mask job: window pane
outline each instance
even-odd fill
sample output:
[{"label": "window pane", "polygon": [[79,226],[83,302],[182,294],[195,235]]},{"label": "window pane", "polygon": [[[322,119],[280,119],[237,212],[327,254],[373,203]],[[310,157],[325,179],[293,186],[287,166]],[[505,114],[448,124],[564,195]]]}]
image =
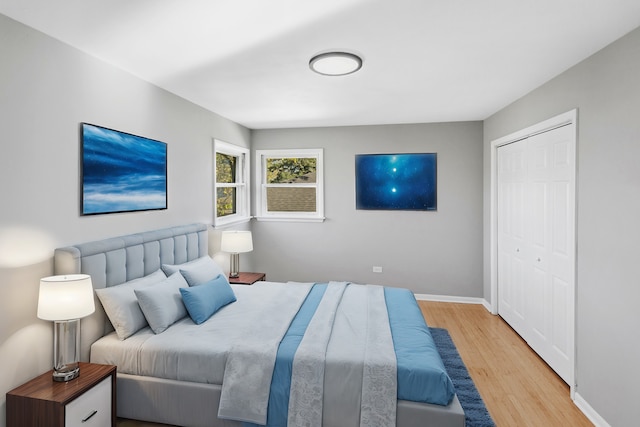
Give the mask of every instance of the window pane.
[{"label": "window pane", "polygon": [[217,203],[216,209],[217,217],[222,217],[227,215],[231,215],[236,213],[236,188],[231,187],[227,188],[218,188],[217,191],[216,203]]},{"label": "window pane", "polygon": [[266,181],[268,184],[277,183],[316,183],[316,158],[266,158]]},{"label": "window pane", "polygon": [[236,170],[237,158],[234,156],[220,153],[216,153],[216,183],[236,183]]},{"label": "window pane", "polygon": [[296,187],[267,187],[267,211],[272,212],[316,212],[316,188]]}]

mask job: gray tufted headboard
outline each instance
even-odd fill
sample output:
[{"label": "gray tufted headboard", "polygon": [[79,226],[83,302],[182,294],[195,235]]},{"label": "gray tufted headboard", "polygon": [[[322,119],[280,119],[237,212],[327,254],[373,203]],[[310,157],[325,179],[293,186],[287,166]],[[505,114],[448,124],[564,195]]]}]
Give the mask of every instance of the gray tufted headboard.
[{"label": "gray tufted headboard", "polygon": [[[54,267],[56,275],[81,273],[90,275],[94,288],[102,288],[117,285],[152,273],[159,269],[162,264],[180,264],[204,256],[208,254],[208,232],[206,224],[192,224],[111,238],[57,249],[54,253]],[[89,361],[90,346],[98,339],[113,329],[98,299],[96,297],[96,311],[91,315],[81,320],[81,361]]]}]

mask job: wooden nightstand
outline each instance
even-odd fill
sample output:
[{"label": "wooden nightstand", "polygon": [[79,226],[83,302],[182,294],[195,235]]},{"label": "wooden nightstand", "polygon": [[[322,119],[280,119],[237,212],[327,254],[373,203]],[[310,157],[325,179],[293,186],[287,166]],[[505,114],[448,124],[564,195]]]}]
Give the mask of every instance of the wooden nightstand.
[{"label": "wooden nightstand", "polygon": [[55,382],[52,377],[52,371],[43,374],[7,393],[6,398],[6,419],[7,427],[93,427],[116,426],[116,366],[85,363],[80,363],[80,377],[67,382]]},{"label": "wooden nightstand", "polygon": [[229,277],[229,282],[233,284],[244,284],[249,285],[253,284],[258,281],[262,281],[266,280],[266,274],[264,273],[240,272],[239,273],[239,277],[233,278]]}]

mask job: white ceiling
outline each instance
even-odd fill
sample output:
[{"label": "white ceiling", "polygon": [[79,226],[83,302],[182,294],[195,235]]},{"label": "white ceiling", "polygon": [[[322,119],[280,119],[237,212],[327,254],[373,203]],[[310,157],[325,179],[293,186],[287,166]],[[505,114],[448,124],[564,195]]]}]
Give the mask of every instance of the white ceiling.
[{"label": "white ceiling", "polygon": [[[482,120],[640,25],[640,0],[69,0],[0,0],[0,12],[65,42],[223,116],[253,129],[270,128]],[[358,53],[364,60],[363,68],[355,74],[339,77],[320,76],[308,70],[308,60],[318,53],[335,49]]]}]

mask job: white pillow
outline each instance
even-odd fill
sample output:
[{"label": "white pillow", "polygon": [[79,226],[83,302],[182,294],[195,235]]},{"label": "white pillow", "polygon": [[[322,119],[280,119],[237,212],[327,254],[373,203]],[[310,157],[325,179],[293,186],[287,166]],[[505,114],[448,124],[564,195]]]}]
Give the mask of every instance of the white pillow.
[{"label": "white pillow", "polygon": [[173,265],[163,264],[162,268],[166,275],[169,276],[179,271],[184,277],[189,285],[190,286],[194,286],[211,281],[219,275],[224,275],[223,271],[210,256],[205,256],[183,264]]},{"label": "white pillow", "polygon": [[104,309],[120,340],[124,340],[139,330],[147,326],[147,322],[139,306],[134,290],[154,285],[166,279],[165,274],[160,270],[157,271],[147,276],[124,283],[120,285],[99,289],[94,289]]},{"label": "white pillow", "polygon": [[183,277],[179,272],[173,274],[162,282],[150,287],[134,290],[136,296],[141,309],[151,329],[157,334],[161,333],[174,323],[187,315],[186,309],[181,297],[180,288],[189,286]]}]

